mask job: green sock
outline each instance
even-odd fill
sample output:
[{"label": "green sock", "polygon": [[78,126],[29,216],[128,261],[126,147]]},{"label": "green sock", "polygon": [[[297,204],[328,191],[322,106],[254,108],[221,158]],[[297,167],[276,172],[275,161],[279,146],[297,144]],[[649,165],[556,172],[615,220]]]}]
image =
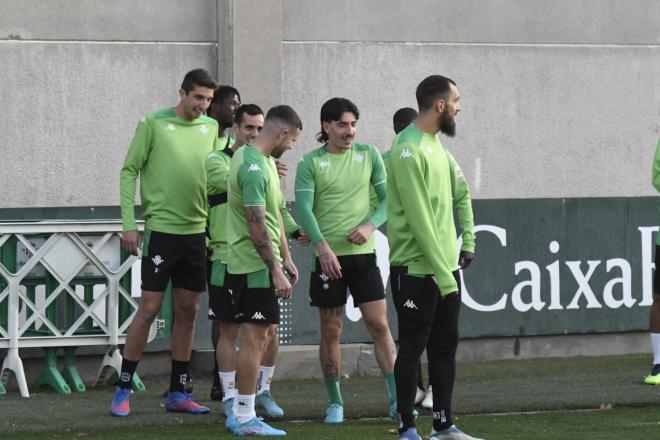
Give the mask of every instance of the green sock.
[{"label": "green sock", "polygon": [[396,386],[394,374],[392,373],[384,373],[384,377],[389,399],[390,404],[394,404],[397,400]]},{"label": "green sock", "polygon": [[340,378],[325,378],[325,383],[328,393],[330,400],[330,404],[337,404],[343,406],[343,401],[340,390]]}]

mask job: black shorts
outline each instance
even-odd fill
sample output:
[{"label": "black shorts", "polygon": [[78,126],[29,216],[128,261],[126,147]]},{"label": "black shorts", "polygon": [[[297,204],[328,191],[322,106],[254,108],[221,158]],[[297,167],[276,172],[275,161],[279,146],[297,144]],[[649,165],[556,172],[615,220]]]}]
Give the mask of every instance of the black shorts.
[{"label": "black shorts", "polygon": [[259,271],[246,274],[231,274],[227,272],[225,278],[225,285],[229,295],[235,299],[235,321],[230,322],[261,324],[279,324],[280,308],[279,299],[276,294],[271,275],[267,268]]},{"label": "black shorts", "polygon": [[205,233],[186,235],[171,234],[156,231],[145,230],[141,266],[142,290],[160,292],[165,291],[170,280],[174,288],[180,288],[196,292],[201,292],[205,290],[206,278],[206,258]]},{"label": "black shorts", "polygon": [[209,278],[209,303],[208,318],[211,320],[217,320],[230,323],[238,323],[238,317],[237,302],[232,289],[228,289],[225,284],[229,275],[227,271],[227,265],[218,260],[212,262],[211,274]]},{"label": "black shorts", "polygon": [[385,292],[380,271],[376,263],[376,255],[372,254],[338,256],[338,260],[342,270],[342,278],[338,280],[331,280],[321,271],[318,258],[315,259],[314,268],[310,278],[310,305],[322,308],[337,308],[346,304],[347,298],[347,289],[349,289],[356,305],[385,298]]}]

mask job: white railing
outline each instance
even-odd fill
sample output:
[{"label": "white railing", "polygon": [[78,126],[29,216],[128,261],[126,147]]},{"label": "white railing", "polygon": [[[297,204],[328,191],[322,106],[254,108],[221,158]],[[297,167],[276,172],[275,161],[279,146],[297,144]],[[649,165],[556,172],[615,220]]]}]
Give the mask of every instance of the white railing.
[{"label": "white railing", "polygon": [[[22,396],[28,397],[29,393],[19,349],[31,347],[63,347],[96,345],[109,347],[99,373],[99,377],[108,366],[119,371],[122,359],[116,346],[125,342],[126,332],[139,304],[131,294],[131,288],[127,289],[119,282],[135,266],[139,269],[139,260],[134,255],[120,261],[120,234],[123,227],[119,221],[50,221],[26,223],[0,223],[0,244],[6,264],[7,252],[14,261],[9,266],[16,265],[16,271],[10,271],[0,260],[0,280],[6,287],[0,291],[0,347],[8,350],[0,374],[6,378],[7,370],[13,371]],[[76,277],[91,275],[105,280],[105,288],[95,289],[93,300],[89,304],[75,289]],[[74,300],[76,309],[83,312],[69,318],[65,327],[46,310],[63,297],[68,301]],[[26,281],[36,276],[47,276],[51,281],[48,291],[40,295],[39,301],[27,294]],[[120,301],[131,313],[119,314]],[[150,339],[154,338],[157,322],[152,329]],[[89,331],[90,318],[93,326],[93,332]],[[134,270],[135,275],[139,276],[139,271]]]}]

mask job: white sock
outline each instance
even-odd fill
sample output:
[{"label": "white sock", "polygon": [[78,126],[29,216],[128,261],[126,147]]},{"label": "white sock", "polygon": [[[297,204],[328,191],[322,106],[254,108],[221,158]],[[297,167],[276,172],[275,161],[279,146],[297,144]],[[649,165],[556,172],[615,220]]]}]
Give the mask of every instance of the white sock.
[{"label": "white sock", "polygon": [[255,398],[255,394],[247,395],[236,394],[236,397],[234,402],[233,411],[236,416],[238,423],[242,424],[247,422],[253,418],[257,416],[254,408]]},{"label": "white sock", "polygon": [[275,366],[270,367],[264,366],[260,366],[260,370],[258,383],[257,390],[257,395],[260,395],[266,391],[270,391],[270,386],[274,372]]},{"label": "white sock", "polygon": [[218,373],[221,383],[223,392],[223,396],[222,400],[223,402],[230,399],[235,397],[236,392],[235,387],[235,381],[236,371],[232,371],[228,372],[220,372]]},{"label": "white sock", "polygon": [[654,359],[653,363],[655,364],[653,365],[660,364],[660,333],[652,333],[650,334],[651,338],[651,342]]}]

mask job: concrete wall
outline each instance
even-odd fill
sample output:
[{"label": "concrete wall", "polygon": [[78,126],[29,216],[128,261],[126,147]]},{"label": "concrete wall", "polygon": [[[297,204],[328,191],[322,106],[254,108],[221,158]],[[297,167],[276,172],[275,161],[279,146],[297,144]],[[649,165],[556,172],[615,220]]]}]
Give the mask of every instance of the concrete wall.
[{"label": "concrete wall", "polygon": [[123,158],[137,123],[146,112],[178,103],[178,89],[184,74],[195,67],[204,67],[217,74],[217,5],[215,1],[197,0],[182,2],[175,0],[121,1],[81,0],[60,1],[30,0],[4,0],[0,17],[0,100],[5,108],[0,119],[0,149],[2,160],[0,207],[43,207],[98,205],[115,205],[119,204],[118,177]]},{"label": "concrete wall", "polygon": [[[256,102],[267,108],[282,101],[293,105],[302,115],[305,129],[297,149],[286,158],[292,168],[302,153],[314,148],[320,105],[334,95],[353,99],[361,110],[358,138],[386,150],[392,138],[390,116],[400,106],[415,106],[414,87],[427,75],[440,72],[457,80],[463,105],[456,138],[442,140],[456,155],[471,183],[474,198],[634,196],[655,194],[649,183],[650,163],[660,131],[660,32],[660,3],[652,0],[615,1],[611,0],[554,1],[534,0],[418,0],[404,3],[392,0],[190,0],[103,1],[99,0],[4,0],[0,17],[0,97],[6,109],[0,121],[2,207],[118,205],[118,170],[137,121],[145,112],[177,103],[177,89],[184,72],[198,66],[210,69],[222,82],[237,85],[245,102]],[[292,199],[293,177],[284,180],[287,198]]]},{"label": "concrete wall", "polygon": [[[654,24],[660,17],[660,4],[653,1],[527,1],[505,0],[490,2],[478,0],[458,1],[417,0],[414,4],[387,0],[337,1],[330,6],[321,0],[285,0],[282,83],[283,99],[301,110],[307,128],[300,143],[305,151],[313,146],[320,105],[331,96],[344,96],[354,101],[361,110],[358,138],[387,150],[392,139],[391,116],[401,106],[415,106],[414,87],[427,75],[441,73],[458,82],[463,110],[458,117],[458,135],[453,139],[443,138],[443,143],[452,150],[468,177],[475,198],[581,197],[654,195],[650,182],[651,162],[660,130],[660,34]],[[302,151],[293,154],[292,163]]]}]

